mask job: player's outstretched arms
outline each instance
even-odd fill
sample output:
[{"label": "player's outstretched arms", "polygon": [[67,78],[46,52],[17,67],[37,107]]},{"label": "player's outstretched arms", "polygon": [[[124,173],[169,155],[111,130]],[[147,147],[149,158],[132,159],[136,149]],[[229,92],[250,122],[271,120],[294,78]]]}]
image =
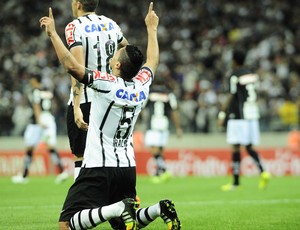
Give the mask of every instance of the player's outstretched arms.
[{"label": "player's outstretched arms", "polygon": [[45,16],[40,19],[40,27],[44,29],[47,33],[50,38],[56,53],[60,61],[64,67],[67,71],[69,73],[78,80],[80,81],[83,79],[85,71],[85,67],[79,64],[69,51],[67,49],[58,35],[55,28],[55,24],[54,19],[51,8],[49,8],[49,17]]},{"label": "player's outstretched arms", "polygon": [[153,9],[153,2],[151,2],[149,6],[149,9],[147,14],[145,18],[145,22],[147,29],[148,37],[147,54],[146,63],[143,65],[148,67],[155,73],[156,70],[159,63],[159,49],[157,37],[157,29],[159,21],[159,19]]}]

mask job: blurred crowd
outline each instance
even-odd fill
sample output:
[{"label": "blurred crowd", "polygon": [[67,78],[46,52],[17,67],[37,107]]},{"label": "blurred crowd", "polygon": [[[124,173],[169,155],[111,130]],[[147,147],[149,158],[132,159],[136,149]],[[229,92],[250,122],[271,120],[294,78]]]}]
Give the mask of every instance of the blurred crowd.
[{"label": "blurred crowd", "polygon": [[[298,128],[300,99],[300,16],[299,0],[247,0],[243,1],[235,0],[165,0],[154,3],[154,7],[161,20],[158,32],[160,48],[160,64],[156,77],[162,77],[174,91],[179,99],[182,127],[185,132],[202,133],[217,132],[216,119],[220,104],[224,99],[224,77],[230,69],[232,47],[241,46],[248,52],[246,61],[249,66],[256,68],[261,80],[258,92],[261,115],[261,131],[287,131]],[[59,35],[64,39],[64,29],[67,23],[72,20],[71,1],[53,1],[11,0],[0,2],[1,11],[0,20],[1,24],[0,37],[1,46],[0,55],[0,135],[22,135],[25,127],[32,112],[25,98],[24,90],[32,73],[41,73],[44,85],[53,91],[55,98],[53,102],[53,112],[56,118],[59,134],[66,134],[65,116],[70,87],[70,79],[59,63],[51,45],[45,34],[39,27],[39,18],[48,14],[48,7],[52,6]],[[147,39],[144,19],[148,6],[148,2],[136,0],[127,1],[113,0],[101,0],[97,13],[105,15],[115,20],[121,27],[125,36],[130,43],[136,44],[145,50]]]}]

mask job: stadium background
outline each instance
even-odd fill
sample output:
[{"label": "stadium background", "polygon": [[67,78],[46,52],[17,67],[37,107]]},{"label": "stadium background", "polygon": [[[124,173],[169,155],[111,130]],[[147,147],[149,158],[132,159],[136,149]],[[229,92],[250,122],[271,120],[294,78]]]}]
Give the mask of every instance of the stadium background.
[{"label": "stadium background", "polygon": [[[228,147],[225,143],[224,133],[220,133],[216,126],[216,118],[220,104],[224,100],[223,85],[224,76],[229,68],[231,48],[235,45],[243,45],[248,52],[247,63],[257,68],[261,81],[259,92],[259,103],[261,111],[261,128],[263,135],[261,148],[272,149],[273,153],[278,149],[288,148],[287,138],[290,131],[299,129],[300,81],[300,59],[299,52],[300,46],[299,13],[298,0],[227,1],[215,0],[184,0],[178,1],[167,0],[155,2],[155,10],[160,17],[159,38],[161,57],[157,77],[163,77],[170,83],[180,102],[181,120],[185,136],[179,141],[172,136],[169,147],[171,156],[175,148],[177,152],[183,148],[191,148],[201,155],[201,149],[215,150],[214,154],[223,153],[229,158]],[[17,155],[22,154],[23,142],[21,137],[31,112],[24,97],[24,91],[31,73],[41,73],[44,84],[54,92],[53,111],[57,121],[60,150],[67,151],[65,116],[70,85],[70,80],[59,64],[48,39],[40,29],[38,21],[41,16],[46,15],[50,5],[53,9],[59,34],[63,38],[65,25],[71,20],[71,1],[49,1],[10,0],[0,2],[1,11],[0,22],[2,26],[0,33],[0,113],[1,157],[7,145],[10,152],[17,151]],[[128,40],[144,49],[146,44],[144,17],[149,2],[137,1],[100,0],[99,13],[111,17],[119,24]],[[291,154],[292,158],[287,161],[294,162],[295,174],[299,175],[298,150],[293,150],[296,155]],[[142,118],[137,125],[137,129],[141,135],[145,128]],[[7,162],[2,157],[1,171],[7,168]]]}]

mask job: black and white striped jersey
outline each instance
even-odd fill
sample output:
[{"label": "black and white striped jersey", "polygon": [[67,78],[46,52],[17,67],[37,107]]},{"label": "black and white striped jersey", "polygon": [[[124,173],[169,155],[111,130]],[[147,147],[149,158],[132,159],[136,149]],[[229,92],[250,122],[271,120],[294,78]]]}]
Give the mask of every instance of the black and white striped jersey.
[{"label": "black and white striped jersey", "polygon": [[[79,17],[68,24],[65,29],[65,35],[67,43],[68,48],[71,49],[76,46],[83,46],[84,50],[85,67],[94,70],[98,70],[102,72],[110,73],[111,71],[109,63],[110,60],[113,56],[117,49],[118,45],[123,39],[123,34],[119,26],[111,19],[107,17],[94,14],[90,14]],[[93,91],[87,87],[84,87],[83,94],[81,97],[81,103],[90,102]],[[70,104],[73,100],[73,93],[71,88],[70,98],[68,104]]]},{"label": "black and white striped jersey", "polygon": [[256,89],[258,85],[259,81],[259,76],[251,70],[246,68],[237,69],[232,72],[228,80],[229,89],[229,93],[233,95],[233,98],[228,108],[227,114],[229,119],[250,119],[250,120],[259,118],[259,110],[257,102],[257,94]]},{"label": "black and white striped jersey", "polygon": [[178,107],[177,100],[175,94],[170,91],[165,85],[157,85],[153,84],[151,88],[148,100],[146,106],[149,110],[149,114],[148,125],[147,124],[148,129],[160,131],[168,131],[169,129],[169,120],[171,116],[172,111],[177,109]]},{"label": "black and white striped jersey", "polygon": [[[53,93],[50,91],[44,88],[31,88],[27,89],[27,94],[28,100],[31,105],[32,108],[34,104],[38,104],[39,105],[42,112],[47,112],[51,113],[51,108],[53,96]],[[35,116],[33,112],[31,119],[31,123],[36,124],[37,122]]]},{"label": "black and white striped jersey", "polygon": [[138,74],[129,82],[123,80],[122,78],[116,77],[110,74],[97,71],[92,71],[87,69],[83,82],[94,90],[95,92],[91,105],[91,109],[89,127],[88,131],[86,148],[84,154],[83,167],[132,167],[136,166],[133,146],[133,129],[139,114],[147,99],[149,94],[149,89],[154,77],[152,71],[146,67],[142,67]]}]

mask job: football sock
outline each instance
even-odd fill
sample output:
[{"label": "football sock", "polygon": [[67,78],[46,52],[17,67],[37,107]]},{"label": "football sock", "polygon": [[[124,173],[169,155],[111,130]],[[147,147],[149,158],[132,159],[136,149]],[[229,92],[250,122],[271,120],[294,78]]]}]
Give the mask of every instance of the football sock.
[{"label": "football sock", "polygon": [[102,215],[105,220],[110,219],[114,217],[118,217],[121,216],[122,212],[124,211],[125,205],[122,201],[109,205],[105,206],[102,207],[101,212]]},{"label": "football sock", "polygon": [[82,163],[82,159],[81,161],[75,161],[74,164],[75,165],[74,170],[74,181],[75,181],[79,174],[81,167]]},{"label": "football sock", "polygon": [[23,173],[23,176],[24,178],[27,177],[30,165],[32,161],[32,156],[33,150],[27,150],[25,158],[25,165]]},{"label": "football sock", "polygon": [[54,149],[49,149],[50,155],[51,153],[51,158],[53,163],[58,166],[60,174],[62,171],[63,173],[63,169],[60,158],[56,150]]},{"label": "football sock", "polygon": [[240,168],[241,157],[240,152],[241,151],[235,151],[237,152],[233,152],[232,157],[232,167],[233,179],[234,181],[233,180],[233,185],[239,185]]},{"label": "football sock", "polygon": [[86,209],[85,209],[76,213],[70,220],[70,228],[73,229],[86,229],[94,227],[112,218],[121,216],[122,212],[123,212],[125,207],[124,203],[121,201],[111,205],[100,207],[102,208]]},{"label": "football sock", "polygon": [[159,154],[154,156],[157,166],[157,170],[156,175],[159,175],[167,170],[166,169],[165,161],[162,155]]},{"label": "football sock", "polygon": [[106,221],[105,219],[101,219],[100,215],[99,214],[100,208],[96,208],[94,209],[87,209],[77,212],[70,220],[70,229],[74,230],[79,229],[86,229],[90,228],[95,227],[102,222]]},{"label": "football sock", "polygon": [[161,212],[159,203],[151,206],[150,207],[138,209],[136,213],[136,220],[138,224],[139,228],[141,228],[145,227],[150,223],[156,219],[156,218],[160,216],[160,212]]},{"label": "football sock", "polygon": [[259,169],[261,173],[262,172],[264,171],[262,166],[257,152],[250,147],[247,146],[246,148],[249,155],[254,159],[255,163]]}]

